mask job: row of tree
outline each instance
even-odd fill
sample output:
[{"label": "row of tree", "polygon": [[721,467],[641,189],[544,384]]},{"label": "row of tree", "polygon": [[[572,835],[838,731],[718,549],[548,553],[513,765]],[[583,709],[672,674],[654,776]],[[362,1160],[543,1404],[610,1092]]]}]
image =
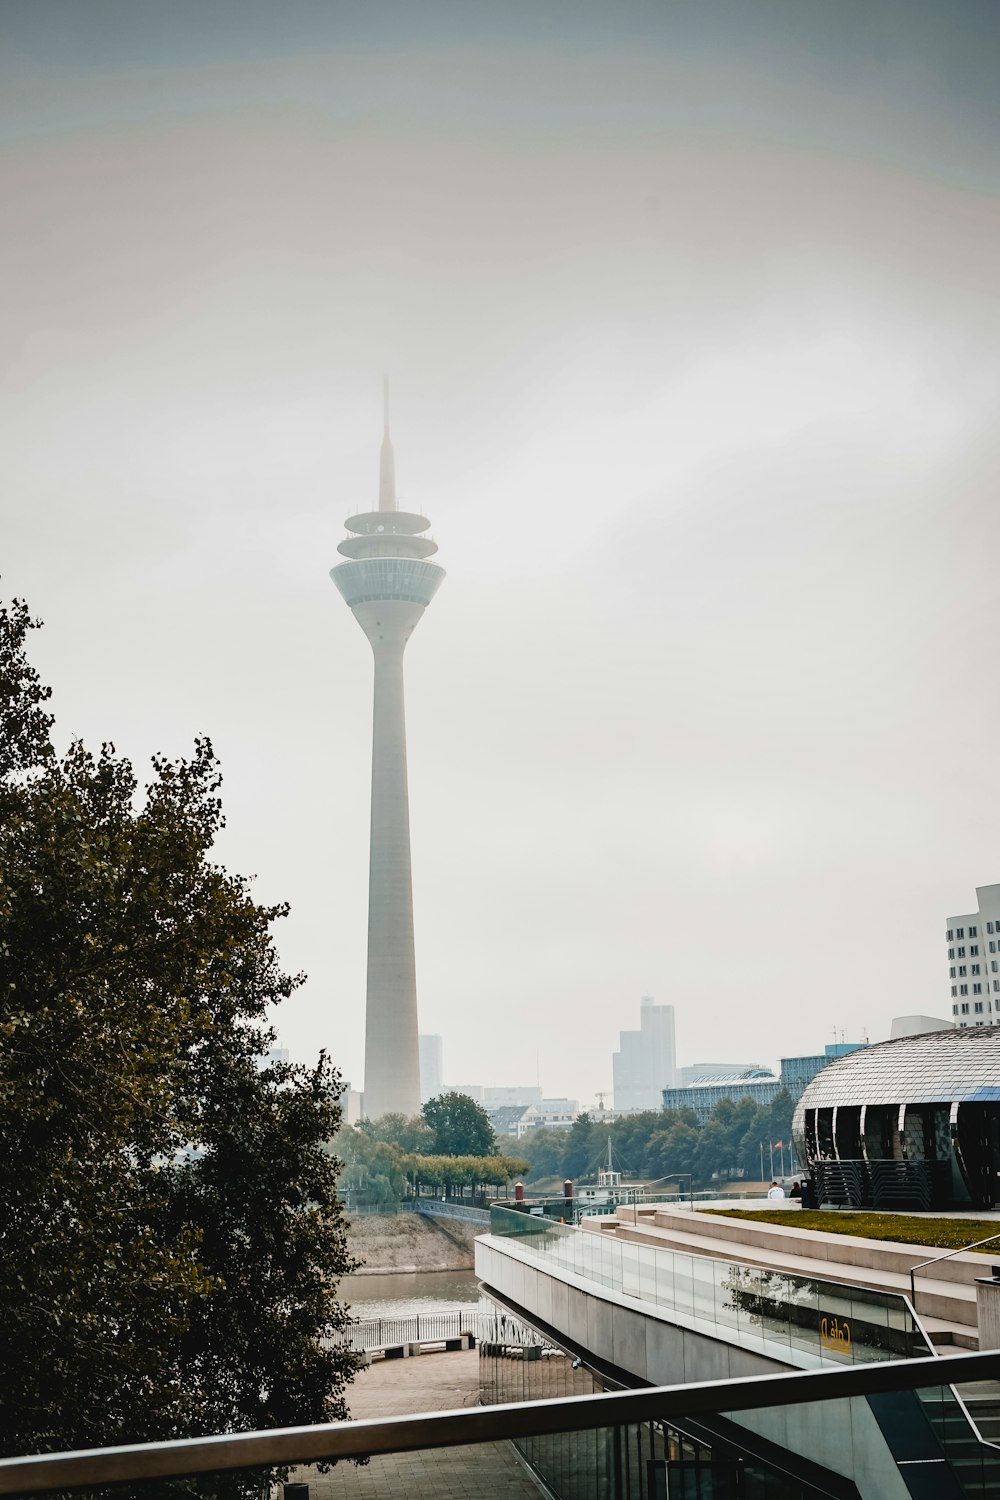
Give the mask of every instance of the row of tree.
[{"label": "row of tree", "polygon": [[582,1113],[569,1130],[540,1130],[527,1133],[518,1143],[518,1150],[529,1162],[529,1186],[552,1186],[565,1179],[575,1180],[593,1174],[607,1158],[609,1138],[615,1167],[649,1182],[690,1175],[696,1187],[708,1188],[714,1181],[736,1178],[756,1179],[771,1172],[771,1146],[781,1142],[787,1150],[795,1101],[784,1089],[767,1106],[748,1100],[722,1099],[703,1125],[692,1111],[650,1110],[619,1118],[612,1124]]},{"label": "row of tree", "polygon": [[392,1112],[375,1121],[364,1120],[357,1126],[344,1126],[332,1146],[343,1165],[340,1187],[349,1206],[392,1209],[404,1199],[432,1192],[450,1197],[506,1196],[514,1180],[529,1170],[525,1157],[499,1154],[495,1134],[485,1111],[468,1096],[452,1092],[426,1102],[420,1115],[409,1118]]}]

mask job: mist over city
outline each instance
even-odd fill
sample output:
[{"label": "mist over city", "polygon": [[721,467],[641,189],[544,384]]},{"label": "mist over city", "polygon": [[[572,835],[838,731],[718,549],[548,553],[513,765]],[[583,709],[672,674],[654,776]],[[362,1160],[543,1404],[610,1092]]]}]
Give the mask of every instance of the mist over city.
[{"label": "mist over city", "polygon": [[225,823],[213,856],[291,912],[275,931],[282,964],[308,978],[274,1015],[281,1047],[309,1062],[324,1048],[356,1089],[364,1075],[373,655],[329,578],[349,517],[378,508],[383,376],[389,374],[398,509],[429,518],[446,578],[406,651],[406,710],[419,1030],[442,1036],[444,1082],[541,1088],[588,1106],[612,1087],[612,1056],[646,996],[675,1010],[678,1065],[816,1055],[830,1042],[884,1039],[897,1015],[952,1017],[945,923],[1000,877],[998,780],[998,195],[997,8],[990,3],[718,3],[353,5],[16,1],[0,13],[0,126],[4,139],[3,586],[45,621],[31,655],[52,691],[57,743],[112,741],[144,775],[154,752],[181,757],[206,733],[222,761]]}]

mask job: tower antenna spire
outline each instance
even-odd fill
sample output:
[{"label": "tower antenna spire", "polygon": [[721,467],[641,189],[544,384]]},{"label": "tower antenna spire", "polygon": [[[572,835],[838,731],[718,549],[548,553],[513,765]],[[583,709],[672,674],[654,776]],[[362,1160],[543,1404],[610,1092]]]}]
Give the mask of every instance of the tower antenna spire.
[{"label": "tower antenna spire", "polygon": [[384,432],[380,456],[379,511],[397,511],[395,478],[394,451],[391,442],[389,426],[389,380],[387,374],[383,380]]}]

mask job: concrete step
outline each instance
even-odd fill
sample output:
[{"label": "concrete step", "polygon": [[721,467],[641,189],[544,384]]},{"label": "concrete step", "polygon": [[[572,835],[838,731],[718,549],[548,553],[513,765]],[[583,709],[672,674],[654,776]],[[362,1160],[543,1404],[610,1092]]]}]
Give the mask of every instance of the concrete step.
[{"label": "concrete step", "polygon": [[[796,1254],[783,1247],[780,1239],[773,1239],[767,1247],[752,1245],[702,1232],[706,1216],[710,1225],[717,1221],[706,1215],[657,1215],[656,1223],[611,1221],[617,1224],[614,1237],[630,1242],[644,1243],[682,1253],[738,1263],[909,1296],[910,1286],[909,1274],[835,1261],[828,1256],[814,1257],[804,1253],[806,1236],[785,1244],[794,1244]],[[975,1287],[918,1276],[916,1280],[918,1316],[958,1330],[977,1330]],[[608,1233],[608,1219],[600,1232]]]},{"label": "concrete step", "polygon": [[[830,1260],[908,1276],[911,1266],[949,1254],[940,1249],[797,1228],[794,1221],[799,1210],[786,1209],[773,1214],[773,1223],[743,1218],[737,1209],[726,1215],[700,1213],[681,1208],[639,1205],[619,1208],[617,1216],[620,1222],[686,1223],[694,1233],[762,1248],[778,1247],[819,1260]],[[1000,1238],[995,1246],[981,1253],[960,1251],[921,1269],[920,1277],[968,1285],[978,1276],[989,1274],[988,1266],[1000,1257]]]}]

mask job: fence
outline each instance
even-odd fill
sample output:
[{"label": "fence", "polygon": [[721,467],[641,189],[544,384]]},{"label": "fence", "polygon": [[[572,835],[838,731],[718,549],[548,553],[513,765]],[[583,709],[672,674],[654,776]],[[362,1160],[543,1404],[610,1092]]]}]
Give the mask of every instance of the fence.
[{"label": "fence", "polygon": [[444,1342],[470,1333],[479,1338],[481,1316],[475,1307],[467,1311],[461,1311],[366,1319],[352,1323],[345,1332],[342,1342],[357,1351],[369,1353],[406,1344]]},{"label": "fence", "polygon": [[490,1224],[490,1208],[480,1208],[447,1200],[419,1198],[406,1201],[403,1206],[411,1211],[434,1217],[458,1219],[481,1225],[486,1232]]}]

